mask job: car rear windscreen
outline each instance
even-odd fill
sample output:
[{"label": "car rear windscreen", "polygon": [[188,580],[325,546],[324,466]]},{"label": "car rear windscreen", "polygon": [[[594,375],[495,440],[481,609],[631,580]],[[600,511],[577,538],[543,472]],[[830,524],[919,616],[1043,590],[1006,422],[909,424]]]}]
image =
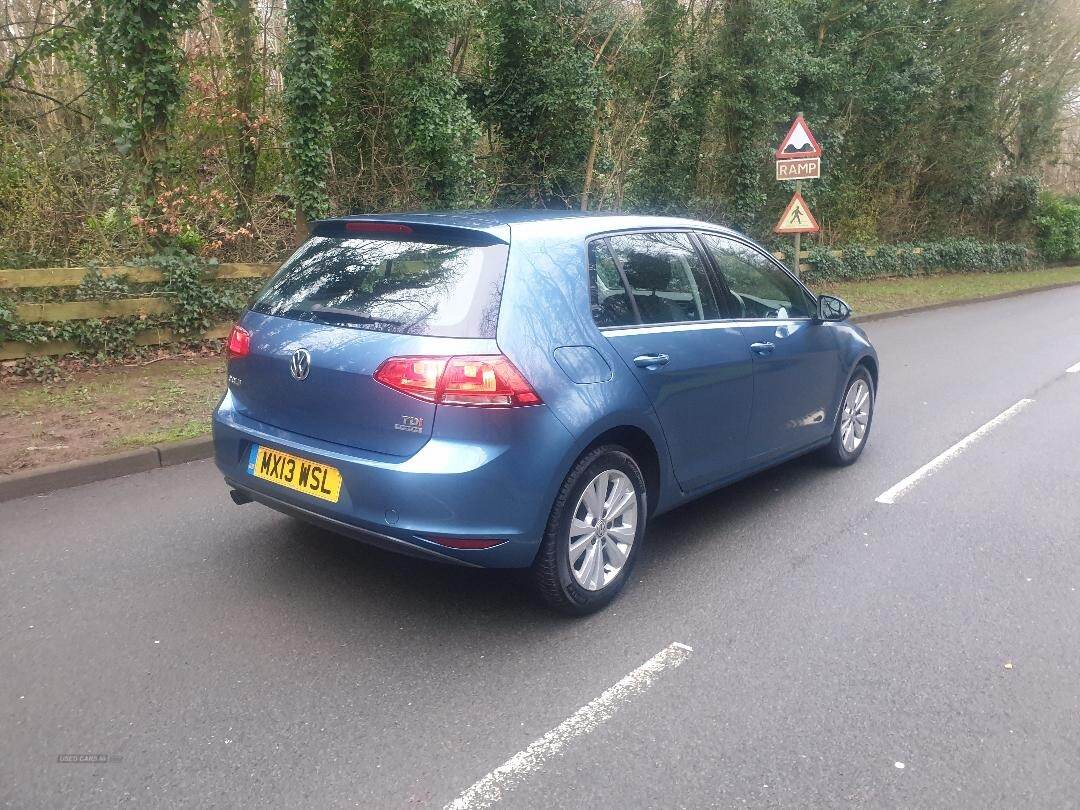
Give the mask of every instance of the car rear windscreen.
[{"label": "car rear windscreen", "polygon": [[495,337],[508,248],[505,244],[485,246],[441,244],[413,241],[325,236],[314,236],[287,260],[256,297],[250,309],[260,313],[294,319],[403,334],[455,337]]}]

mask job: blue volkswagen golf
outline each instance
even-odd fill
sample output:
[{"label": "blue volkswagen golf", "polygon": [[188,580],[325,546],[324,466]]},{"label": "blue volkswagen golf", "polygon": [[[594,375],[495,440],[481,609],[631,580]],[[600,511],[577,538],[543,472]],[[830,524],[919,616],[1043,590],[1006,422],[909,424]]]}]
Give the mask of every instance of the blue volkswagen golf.
[{"label": "blue volkswagen golf", "polygon": [[507,211],[348,217],[316,222],[311,237],[266,284],[228,337],[228,387],[213,419],[217,463],[238,504],[253,501],[389,550],[467,566],[529,568],[541,596],[557,609],[580,615],[601,608],[621,590],[643,546],[647,519],[745,476],[813,450],[836,466],[855,462],[868,440],[878,379],[877,354],[840,299],[813,294],[757,244],[736,232],[703,222],[665,217]]}]

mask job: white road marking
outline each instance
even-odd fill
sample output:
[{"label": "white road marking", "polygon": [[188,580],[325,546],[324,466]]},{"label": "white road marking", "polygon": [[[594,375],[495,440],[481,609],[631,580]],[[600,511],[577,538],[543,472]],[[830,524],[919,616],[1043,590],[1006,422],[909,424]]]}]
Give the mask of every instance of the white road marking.
[{"label": "white road marking", "polygon": [[1080,361],[1072,366],[1066,369],[1066,373],[1076,373],[1080,372]]},{"label": "white road marking", "polygon": [[976,441],[1035,401],[1026,397],[1015,404],[977,429],[880,495],[875,500],[880,503],[893,504],[897,498],[921,480],[960,454]]},{"label": "white road marking", "polygon": [[489,807],[501,799],[506,792],[525,779],[529,774],[539,770],[546,761],[560,755],[565,746],[574,739],[594,730],[632,697],[646,690],[664,672],[679,666],[689,657],[693,648],[678,642],[674,642],[627,675],[553,729],[475,783],[452,802],[445,806],[444,810],[476,810]]}]

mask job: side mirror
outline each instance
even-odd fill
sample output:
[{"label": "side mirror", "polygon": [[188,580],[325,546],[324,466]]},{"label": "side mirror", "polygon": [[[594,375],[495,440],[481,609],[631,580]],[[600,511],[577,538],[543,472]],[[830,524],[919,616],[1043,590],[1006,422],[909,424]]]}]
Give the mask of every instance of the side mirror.
[{"label": "side mirror", "polygon": [[846,320],[852,313],[851,307],[841,299],[830,295],[820,295],[818,301],[817,320],[821,322],[838,322]]}]

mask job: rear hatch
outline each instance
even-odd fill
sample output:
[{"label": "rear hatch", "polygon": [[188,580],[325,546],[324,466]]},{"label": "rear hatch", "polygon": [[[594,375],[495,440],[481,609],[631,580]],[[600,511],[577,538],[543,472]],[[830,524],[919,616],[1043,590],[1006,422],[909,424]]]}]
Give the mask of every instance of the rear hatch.
[{"label": "rear hatch", "polygon": [[392,356],[496,353],[494,340],[508,249],[505,239],[488,231],[358,220],[319,222],[312,237],[288,260],[257,295],[240,324],[251,333],[249,353],[229,360],[230,388],[238,410],[253,419],[298,434],[382,454],[410,456],[430,438],[436,405],[384,386],[372,377],[381,364]]}]

